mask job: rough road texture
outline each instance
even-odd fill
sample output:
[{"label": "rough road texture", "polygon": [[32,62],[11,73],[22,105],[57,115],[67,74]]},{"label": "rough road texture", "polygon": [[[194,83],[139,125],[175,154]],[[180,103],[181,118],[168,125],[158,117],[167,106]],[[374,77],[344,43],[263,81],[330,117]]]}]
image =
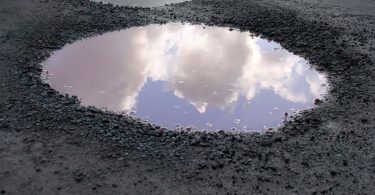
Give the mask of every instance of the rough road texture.
[{"label": "rough road texture", "polygon": [[[280,0],[200,0],[153,9],[138,9],[96,4],[85,0],[0,0],[0,194],[328,194],[373,194],[375,187],[375,65],[375,2],[371,0],[352,1],[348,0],[300,0],[296,1]],[[164,23],[169,21],[184,21],[237,28],[250,31],[280,43],[289,50],[308,59],[316,69],[328,75],[331,89],[329,95],[315,109],[305,111],[278,132],[264,135],[254,134],[197,133],[175,132],[144,124],[129,118],[91,108],[80,107],[76,98],[59,94],[40,81],[41,62],[49,56],[50,52],[78,39],[116,29],[153,23]]]}]

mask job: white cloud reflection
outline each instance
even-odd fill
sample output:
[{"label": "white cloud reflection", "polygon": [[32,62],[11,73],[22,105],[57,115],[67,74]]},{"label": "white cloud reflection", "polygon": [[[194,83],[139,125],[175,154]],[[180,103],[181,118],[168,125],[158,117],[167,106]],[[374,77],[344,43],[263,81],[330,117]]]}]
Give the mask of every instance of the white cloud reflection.
[{"label": "white cloud reflection", "polygon": [[136,110],[137,100],[141,90],[146,83],[152,81],[164,81],[169,89],[176,96],[194,105],[198,112],[203,113],[211,106],[226,110],[231,110],[240,97],[244,96],[247,100],[251,100],[263,89],[270,89],[282,98],[291,102],[305,104],[320,96],[324,90],[321,85],[326,82],[325,78],[309,68],[304,60],[284,50],[273,50],[281,46],[256,38],[251,38],[249,34],[216,27],[208,27],[204,29],[197,25],[168,24],[163,26],[153,25],[109,33],[69,45],[55,54],[45,62],[48,72],[54,75],[49,81],[54,88],[63,89],[62,86],[70,85],[74,87],[69,89],[69,93],[81,97],[85,104],[108,108],[115,111],[130,110]]}]

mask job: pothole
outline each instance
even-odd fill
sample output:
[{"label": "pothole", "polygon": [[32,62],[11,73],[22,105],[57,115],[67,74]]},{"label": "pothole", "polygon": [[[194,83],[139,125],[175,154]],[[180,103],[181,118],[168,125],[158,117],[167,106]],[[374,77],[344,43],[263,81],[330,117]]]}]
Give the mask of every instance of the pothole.
[{"label": "pothole", "polygon": [[123,6],[140,7],[152,7],[163,6],[167,4],[178,3],[188,1],[186,0],[93,0],[91,1],[98,2],[107,3],[115,5]]},{"label": "pothole", "polygon": [[194,128],[202,130],[224,130],[263,131],[271,127],[278,127],[298,110],[311,108],[315,99],[326,93],[326,78],[311,68],[307,61],[285,50],[277,43],[252,36],[249,32],[242,32],[226,28],[174,23],[164,25],[151,25],[143,27],[136,27],[108,33],[69,44],[57,51],[42,64],[45,68],[42,76],[52,87],[60,92],[78,96],[84,105],[93,106],[120,113],[125,113],[168,128]]}]

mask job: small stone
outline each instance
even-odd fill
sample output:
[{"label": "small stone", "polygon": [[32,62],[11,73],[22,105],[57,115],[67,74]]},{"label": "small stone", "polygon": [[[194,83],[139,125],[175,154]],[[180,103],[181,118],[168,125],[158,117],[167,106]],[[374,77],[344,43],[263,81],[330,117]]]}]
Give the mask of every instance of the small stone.
[{"label": "small stone", "polygon": [[198,168],[199,170],[206,169],[208,167],[206,163],[202,162],[198,164]]},{"label": "small stone", "polygon": [[337,172],[332,170],[330,172],[331,176],[336,176],[337,174]]},{"label": "small stone", "polygon": [[218,164],[218,168],[224,168],[224,164],[225,165],[223,162],[219,162]]},{"label": "small stone", "polygon": [[323,101],[319,99],[315,99],[314,102],[315,105],[319,105],[323,103]]}]

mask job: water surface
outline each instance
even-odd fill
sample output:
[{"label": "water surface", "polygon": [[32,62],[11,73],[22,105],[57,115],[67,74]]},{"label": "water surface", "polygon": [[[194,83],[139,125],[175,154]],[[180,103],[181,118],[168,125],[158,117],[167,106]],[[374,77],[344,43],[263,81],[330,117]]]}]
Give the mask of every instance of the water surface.
[{"label": "water surface", "polygon": [[80,97],[83,105],[90,105],[118,112],[126,112],[169,128],[192,126],[200,129],[215,130],[219,129],[256,130],[262,130],[282,124],[284,113],[309,108],[313,105],[314,100],[324,94],[326,79],[310,67],[305,60],[281,48],[279,44],[251,36],[248,32],[231,31],[226,28],[214,27],[205,27],[197,25],[171,23],[166,25],[154,25],[139,27],[108,33],[73,43],[54,53],[44,64],[48,83],[54,88],[62,92]]},{"label": "water surface", "polygon": [[184,2],[188,0],[93,0],[91,1],[98,2],[109,3],[115,5],[123,6],[142,7],[152,7],[163,6],[167,4]]}]

